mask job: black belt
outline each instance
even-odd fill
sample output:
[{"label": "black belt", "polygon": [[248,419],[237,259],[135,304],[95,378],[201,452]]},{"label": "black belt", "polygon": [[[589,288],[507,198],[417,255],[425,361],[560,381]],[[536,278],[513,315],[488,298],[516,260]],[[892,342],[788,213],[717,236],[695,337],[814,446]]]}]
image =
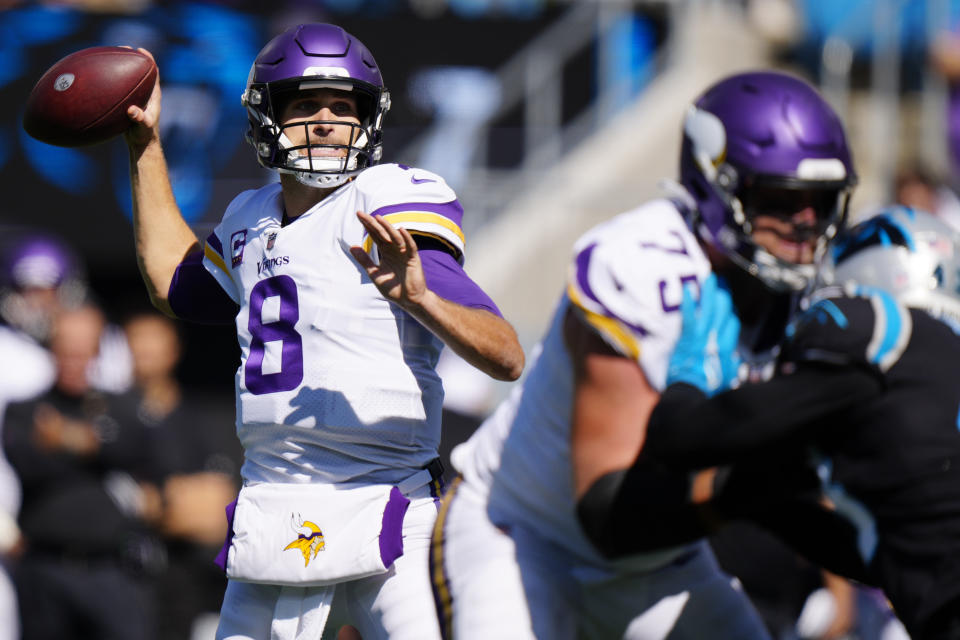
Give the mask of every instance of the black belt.
[{"label": "black belt", "polygon": [[429,471],[433,480],[437,481],[442,480],[445,469],[440,458],[436,458],[421,468]]}]

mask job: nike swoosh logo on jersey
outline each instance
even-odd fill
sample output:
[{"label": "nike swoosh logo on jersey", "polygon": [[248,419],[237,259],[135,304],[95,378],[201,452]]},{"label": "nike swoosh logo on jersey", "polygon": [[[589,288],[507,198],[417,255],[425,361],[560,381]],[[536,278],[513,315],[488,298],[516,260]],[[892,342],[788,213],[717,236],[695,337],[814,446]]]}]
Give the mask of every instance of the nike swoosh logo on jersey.
[{"label": "nike swoosh logo on jersey", "polygon": [[415,184],[419,184],[432,182],[436,182],[436,180],[432,179],[419,179],[415,176],[411,176],[411,183]]}]

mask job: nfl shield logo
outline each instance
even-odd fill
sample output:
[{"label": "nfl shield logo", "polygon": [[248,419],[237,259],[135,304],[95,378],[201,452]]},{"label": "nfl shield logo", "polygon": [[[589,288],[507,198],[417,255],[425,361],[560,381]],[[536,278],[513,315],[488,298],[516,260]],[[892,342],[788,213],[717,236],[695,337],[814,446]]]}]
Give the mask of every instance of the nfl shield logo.
[{"label": "nfl shield logo", "polygon": [[277,232],[272,232],[268,234],[266,246],[267,250],[273,250],[277,236]]}]

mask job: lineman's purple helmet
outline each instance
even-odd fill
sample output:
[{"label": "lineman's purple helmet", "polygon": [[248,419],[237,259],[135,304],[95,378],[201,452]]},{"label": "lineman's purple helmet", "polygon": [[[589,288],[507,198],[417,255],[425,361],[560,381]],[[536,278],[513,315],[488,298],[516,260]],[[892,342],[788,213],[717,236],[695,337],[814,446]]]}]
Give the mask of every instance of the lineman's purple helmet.
[{"label": "lineman's purple helmet", "polygon": [[707,89],[689,108],[685,119],[680,160],[680,180],[695,202],[694,227],[698,234],[774,290],[801,290],[809,284],[814,273],[811,265],[796,265],[774,257],[751,241],[751,188],[765,187],[814,192],[821,253],[843,223],[850,191],[857,181],[843,127],[838,117],[816,90],[802,80],[778,72],[751,72],[730,76]]},{"label": "lineman's purple helmet", "polygon": [[[250,126],[246,139],[256,148],[258,160],[263,166],[296,175],[302,183],[317,187],[337,186],[365,168],[379,162],[382,152],[382,120],[390,105],[389,93],[384,87],[379,69],[369,50],[356,38],[336,25],[318,23],[297,25],[275,37],[260,51],[251,69],[242,102],[247,109]],[[356,98],[361,124],[354,127],[351,145],[308,145],[294,148],[278,122],[283,104],[298,91],[329,88],[351,91]],[[346,149],[345,157],[333,157],[310,153],[310,146]],[[300,122],[290,126],[306,126],[313,123]]]}]

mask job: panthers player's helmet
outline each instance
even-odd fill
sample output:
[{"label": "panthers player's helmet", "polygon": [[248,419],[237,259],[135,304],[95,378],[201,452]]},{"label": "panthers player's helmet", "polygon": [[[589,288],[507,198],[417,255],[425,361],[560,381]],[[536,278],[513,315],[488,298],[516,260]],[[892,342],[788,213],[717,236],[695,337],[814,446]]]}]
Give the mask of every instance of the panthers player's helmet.
[{"label": "panthers player's helmet", "polygon": [[31,232],[15,236],[4,252],[2,276],[0,280],[0,315],[6,323],[26,333],[38,341],[48,339],[53,314],[59,309],[73,307],[80,304],[87,296],[87,287],[82,267],[78,258],[66,244],[56,237],[41,233]]},{"label": "panthers player's helmet", "polygon": [[[363,169],[379,162],[382,154],[382,120],[390,105],[389,92],[385,89],[379,69],[372,55],[360,41],[339,27],[331,24],[301,24],[285,31],[271,40],[260,52],[252,66],[241,102],[247,109],[249,124],[247,139],[254,147],[261,165],[281,172],[295,175],[300,182],[315,187],[337,187]],[[360,125],[337,122],[342,126],[353,126],[350,145],[307,145],[294,147],[278,121],[284,102],[297,92],[316,88],[330,88],[351,91],[356,98],[360,117]],[[310,146],[346,149],[343,157],[311,154]],[[317,122],[299,122],[291,126],[306,126]]]},{"label": "panthers player's helmet", "polygon": [[823,255],[830,240],[842,225],[851,189],[857,181],[844,131],[838,116],[812,87],[797,78],[777,72],[750,72],[730,76],[711,86],[690,106],[684,120],[679,179],[693,201],[689,223],[699,236],[775,291],[801,291],[811,285],[815,275],[814,265],[799,265],[779,259],[751,241],[752,219],[758,212],[751,201],[752,189],[769,188],[807,191],[817,215],[817,258]]},{"label": "panthers player's helmet", "polygon": [[841,234],[833,249],[832,281],[846,287],[864,286],[881,288],[891,293],[905,305],[926,310],[938,317],[951,320],[960,325],[960,234],[933,214],[901,206],[892,206],[884,209]]}]

